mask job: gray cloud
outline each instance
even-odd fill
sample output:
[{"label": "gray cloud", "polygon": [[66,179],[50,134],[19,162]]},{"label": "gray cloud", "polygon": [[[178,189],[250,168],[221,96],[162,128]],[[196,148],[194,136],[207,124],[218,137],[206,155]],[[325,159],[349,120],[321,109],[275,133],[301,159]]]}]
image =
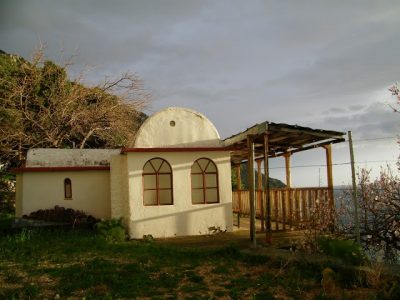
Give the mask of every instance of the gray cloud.
[{"label": "gray cloud", "polygon": [[190,0],[158,1],[154,0],[140,1],[71,0],[67,1],[37,0],[15,0],[0,2],[0,49],[28,57],[40,39],[48,45],[47,55],[53,60],[60,61],[60,47],[64,48],[66,56],[78,49],[77,66],[71,70],[73,75],[86,64],[96,67],[88,79],[93,81],[128,70],[136,72],[143,80],[146,88],[153,94],[153,103],[148,113],[169,106],[183,106],[193,108],[203,113],[213,121],[224,138],[264,120],[339,130],[351,129],[361,136],[397,133],[395,115],[376,105],[386,88],[400,79],[398,54],[400,50],[399,30],[400,26],[399,1],[246,1],[200,1]]},{"label": "gray cloud", "polygon": [[363,110],[357,111],[350,114],[336,115],[326,116],[318,125],[324,124],[323,127],[334,128],[344,131],[351,130],[357,138],[373,138],[388,137],[390,136],[395,137],[400,131],[400,115],[393,112],[387,104],[376,102],[378,103],[373,103]]}]

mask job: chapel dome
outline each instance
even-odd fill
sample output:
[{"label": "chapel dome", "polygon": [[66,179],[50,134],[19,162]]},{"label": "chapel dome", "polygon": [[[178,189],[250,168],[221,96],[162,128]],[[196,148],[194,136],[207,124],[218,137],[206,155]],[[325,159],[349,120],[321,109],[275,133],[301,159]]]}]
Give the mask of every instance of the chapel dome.
[{"label": "chapel dome", "polygon": [[170,107],[160,111],[149,117],[142,125],[138,131],[134,145],[135,148],[179,147],[216,147],[221,146],[221,142],[219,134],[214,125],[202,114],[187,108]]}]

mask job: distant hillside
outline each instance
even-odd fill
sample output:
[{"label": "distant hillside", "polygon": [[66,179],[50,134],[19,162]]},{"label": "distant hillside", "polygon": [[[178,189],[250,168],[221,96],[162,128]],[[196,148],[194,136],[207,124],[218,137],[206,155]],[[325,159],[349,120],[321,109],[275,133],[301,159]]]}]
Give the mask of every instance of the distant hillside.
[{"label": "distant hillside", "polygon": [[[245,189],[245,190],[249,188],[249,184],[247,168],[247,164],[242,164],[241,167],[241,183],[242,187],[240,188]],[[283,183],[283,182],[278,179],[272,178],[270,176],[269,181],[269,187],[272,188],[282,188],[287,186]],[[237,190],[237,183],[236,172],[233,168],[232,171],[232,188],[233,190]],[[257,188],[258,184],[258,173],[256,169],[255,174],[255,185]],[[262,182],[263,184],[265,178],[265,174],[262,174]],[[264,185],[262,184],[263,189]]]}]

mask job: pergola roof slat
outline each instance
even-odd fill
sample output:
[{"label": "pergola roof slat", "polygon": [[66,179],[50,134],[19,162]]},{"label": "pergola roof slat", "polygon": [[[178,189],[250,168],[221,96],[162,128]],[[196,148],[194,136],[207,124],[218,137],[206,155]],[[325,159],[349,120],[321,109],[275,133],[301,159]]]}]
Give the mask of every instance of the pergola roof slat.
[{"label": "pergola roof slat", "polygon": [[273,123],[267,121],[253,126],[244,131],[230,137],[223,141],[224,145],[233,149],[231,154],[233,162],[237,163],[241,161],[247,160],[248,152],[247,137],[251,136],[255,145],[255,151],[256,155],[263,155],[263,143],[264,135],[268,135],[269,145],[269,151],[268,156],[273,157],[280,156],[286,153],[293,153],[307,150],[323,146],[329,144],[336,143],[344,141],[344,137],[345,133],[335,131],[309,128],[296,125],[292,125],[280,123]]}]

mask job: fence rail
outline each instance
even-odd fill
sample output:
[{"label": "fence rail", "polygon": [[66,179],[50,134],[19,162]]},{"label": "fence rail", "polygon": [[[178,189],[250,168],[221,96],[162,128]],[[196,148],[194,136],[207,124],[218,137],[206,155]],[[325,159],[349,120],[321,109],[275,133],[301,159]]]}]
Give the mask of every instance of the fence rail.
[{"label": "fence rail", "polygon": [[[271,221],[273,230],[286,230],[300,225],[309,221],[311,215],[316,207],[320,207],[329,204],[329,188],[325,187],[314,187],[310,188],[288,188],[270,189]],[[242,215],[250,215],[250,193],[246,190],[233,191],[233,211]],[[265,205],[265,192],[261,190],[256,190],[256,216],[260,218],[263,224],[263,219],[266,210]]]}]

